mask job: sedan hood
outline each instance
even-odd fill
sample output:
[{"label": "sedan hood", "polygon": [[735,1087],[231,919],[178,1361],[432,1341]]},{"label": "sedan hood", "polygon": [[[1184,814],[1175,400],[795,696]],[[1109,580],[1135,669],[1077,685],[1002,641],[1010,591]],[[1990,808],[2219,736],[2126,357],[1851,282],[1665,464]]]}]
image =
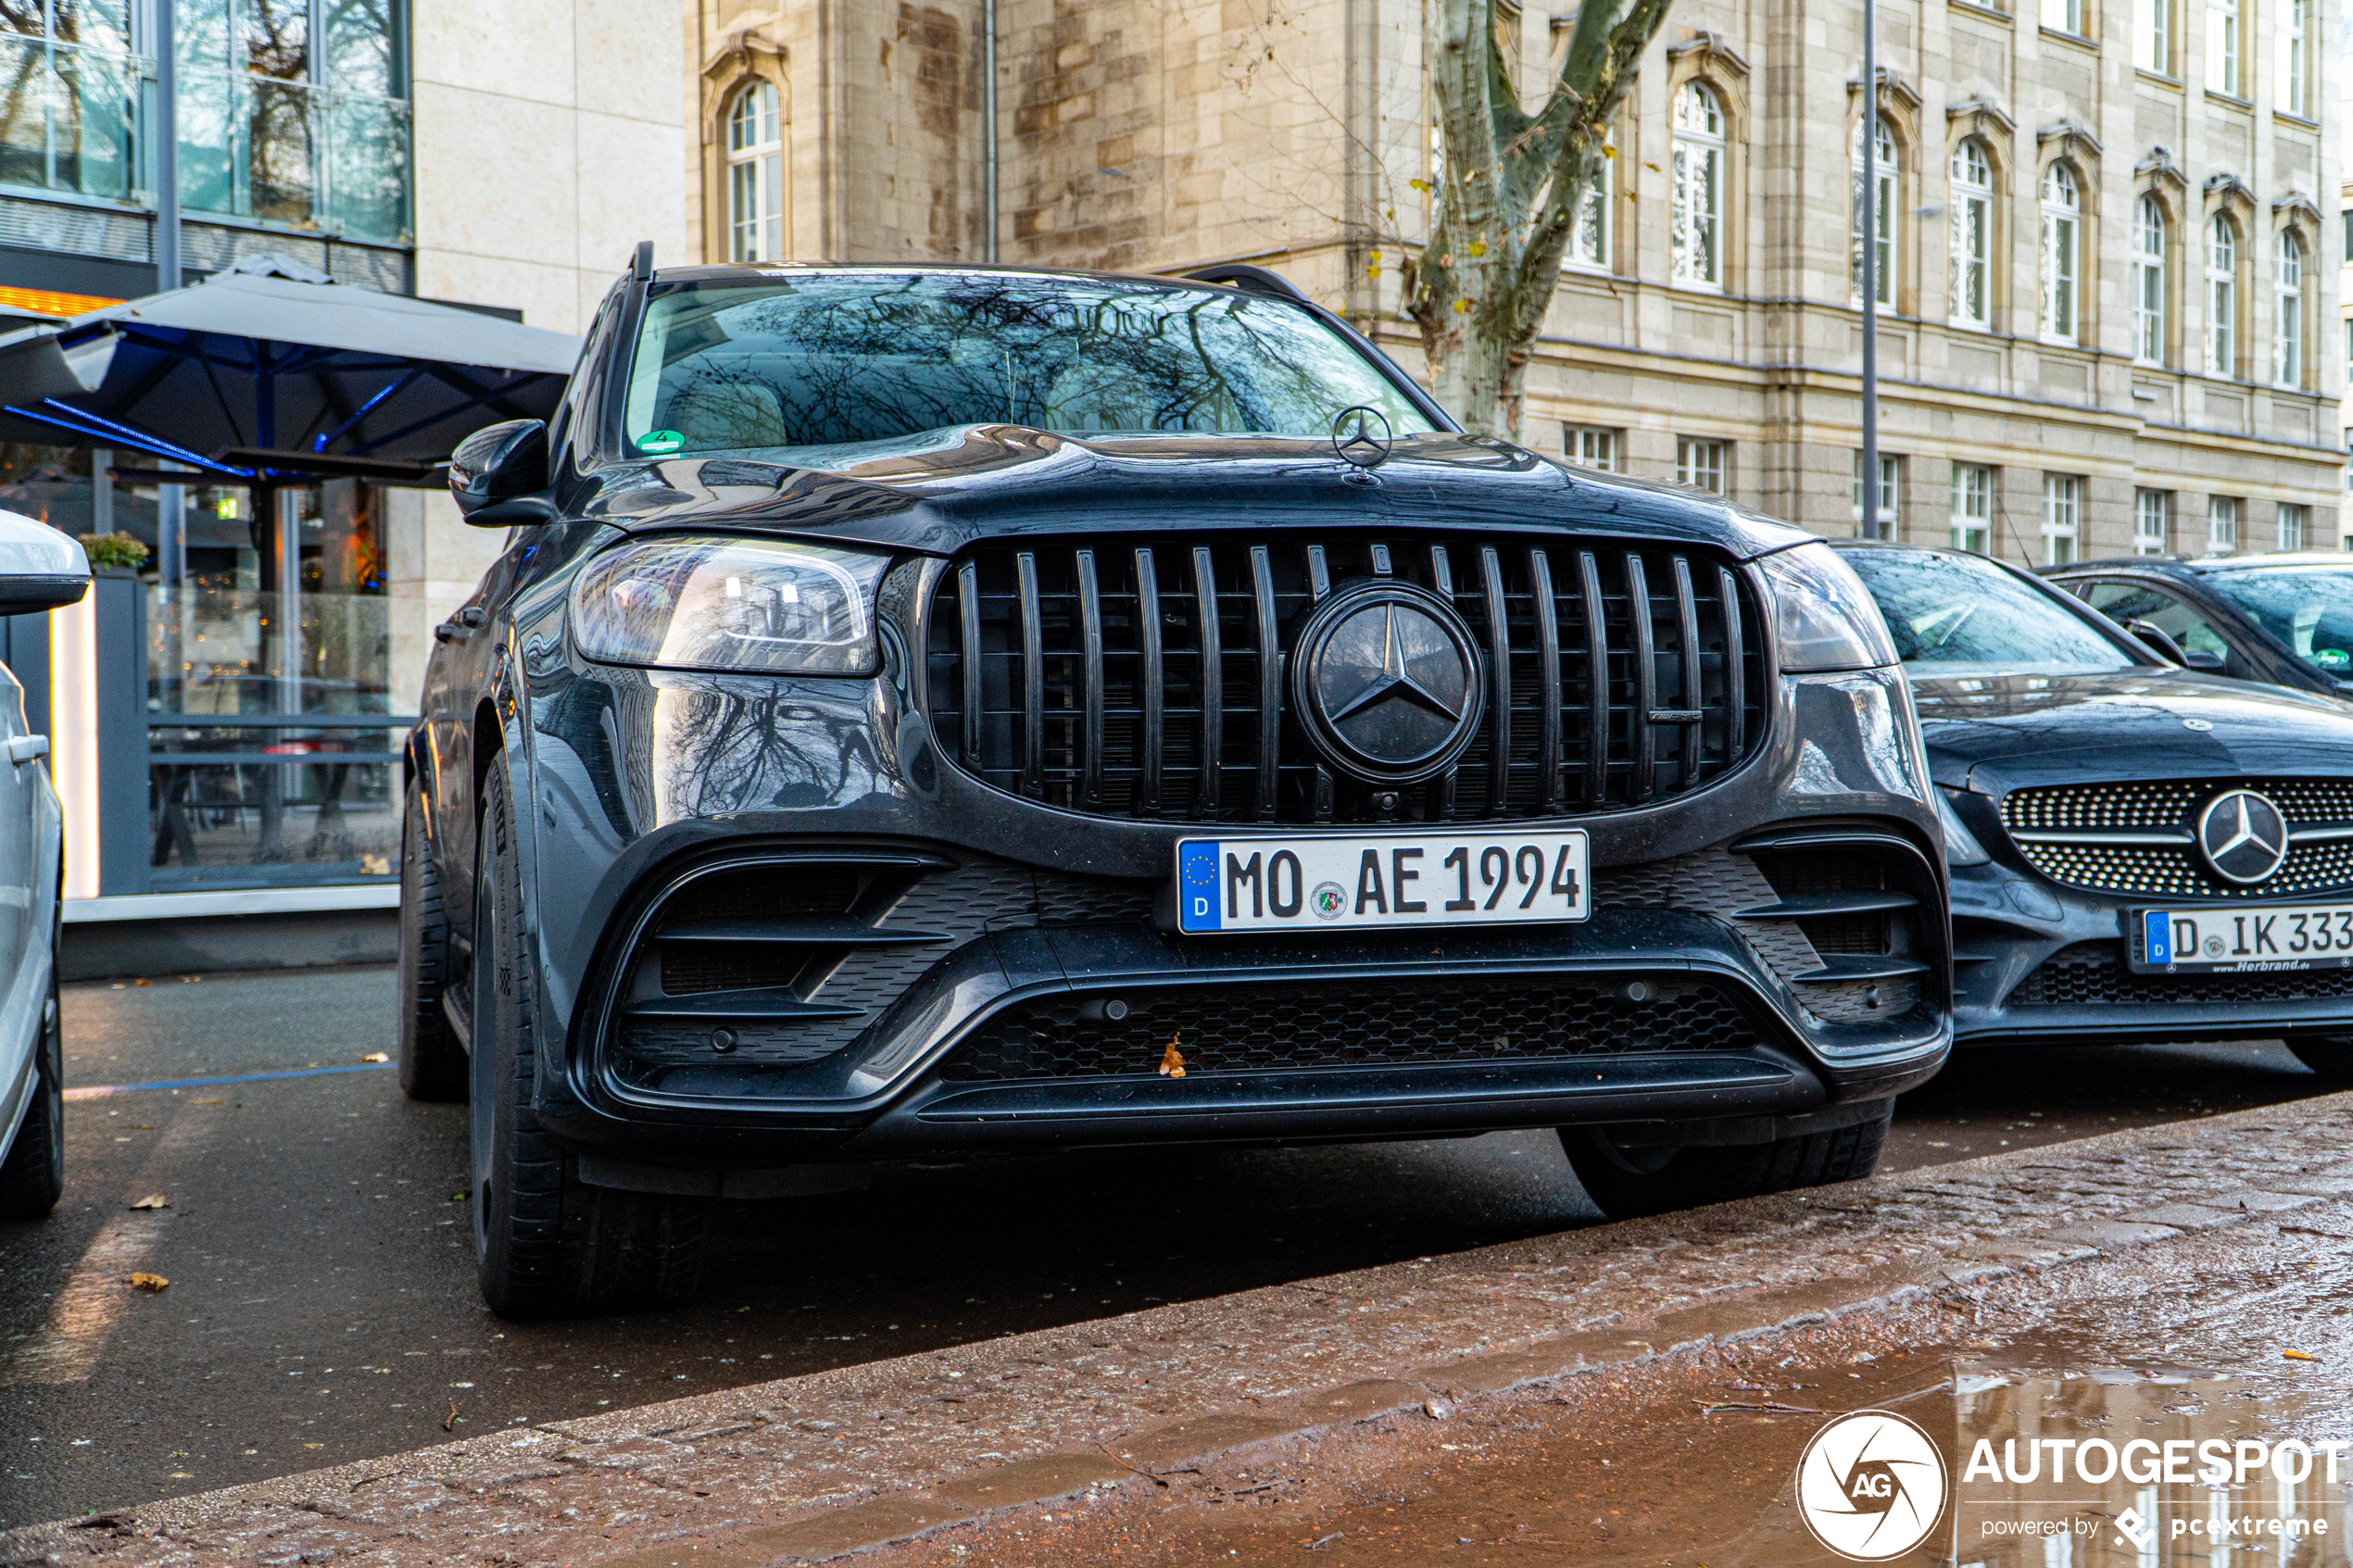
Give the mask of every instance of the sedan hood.
[{"label": "sedan hood", "polygon": [[2031,674],[1912,680],[1933,778],[1941,784],[1997,795],[2018,785],[2057,782],[2177,777],[2282,776],[2353,771],[2353,712],[2332,700],[2273,687],[2182,671],[2145,669],[2108,674]]},{"label": "sedan hood", "polygon": [[1698,493],[1573,469],[1503,441],[1441,433],[1400,437],[1389,460],[1369,470],[1351,467],[1322,439],[1239,436],[1071,437],[1016,426],[981,424],[851,447],[794,449],[790,462],[740,456],[635,461],[607,469],[565,500],[566,511],[635,532],[682,527],[744,528],[946,555],[975,540],[1049,533],[1162,532],[1294,525],[1551,533],[1566,528],[1717,546],[1743,559],[1806,541],[1804,533]]}]

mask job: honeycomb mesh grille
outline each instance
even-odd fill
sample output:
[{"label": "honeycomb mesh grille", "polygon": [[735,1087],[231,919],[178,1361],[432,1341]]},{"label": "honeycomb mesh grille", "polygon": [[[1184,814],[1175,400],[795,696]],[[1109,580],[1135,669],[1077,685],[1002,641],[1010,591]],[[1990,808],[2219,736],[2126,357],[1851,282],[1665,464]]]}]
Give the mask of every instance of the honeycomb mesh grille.
[{"label": "honeycomb mesh grille", "polygon": [[1646,1000],[1629,1000],[1626,983],[1516,977],[1491,981],[1429,980],[1334,986],[1237,986],[1125,994],[1128,1015],[1114,1022],[1100,1005],[1067,997],[1026,1005],[991,1022],[950,1057],[941,1074],[950,1083],[1161,1075],[1173,1040],[1187,1073],[1517,1061],[1692,1050],[1722,1051],[1754,1047],[1759,1038],[1736,1001],[1711,985],[1677,981],[1649,982]]},{"label": "honeycomb mesh grille", "polygon": [[2257,790],[2278,803],[2292,830],[2353,825],[2353,779],[2140,781],[2013,789],[2000,803],[2001,817],[2026,862],[2057,883],[2093,892],[2176,897],[2256,900],[2353,887],[2353,841],[2293,844],[2278,873],[2252,886],[2229,883],[2210,873],[2191,845],[2057,844],[2019,841],[2020,833],[2192,832],[2197,815],[2219,793],[2238,787]]},{"label": "honeycomb mesh grille", "polygon": [[2337,998],[2353,995],[2353,970],[2173,975],[2135,973],[2127,966],[2120,941],[2073,944],[2043,962],[2012,990],[2007,1000],[2009,1007],[2076,1007],[2107,1003],[2151,1007],[2186,1003],[2217,1005]]}]

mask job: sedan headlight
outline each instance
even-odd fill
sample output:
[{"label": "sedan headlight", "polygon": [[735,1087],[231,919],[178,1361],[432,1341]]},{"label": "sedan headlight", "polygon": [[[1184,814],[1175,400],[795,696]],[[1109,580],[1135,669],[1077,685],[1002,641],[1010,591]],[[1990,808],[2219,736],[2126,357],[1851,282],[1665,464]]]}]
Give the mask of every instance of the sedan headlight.
[{"label": "sedan headlight", "polygon": [[1878,606],[1857,575],[1826,545],[1809,544],[1765,557],[1758,564],[1772,590],[1781,671],[1787,674],[1882,667],[1897,663],[1897,656]]},{"label": "sedan headlight", "polygon": [[719,536],[664,536],[624,544],[592,559],[577,578],[572,593],[572,632],[580,653],[595,661],[626,665],[775,674],[868,675],[877,667],[873,606],[876,587],[888,563],[885,556],[792,542]]}]

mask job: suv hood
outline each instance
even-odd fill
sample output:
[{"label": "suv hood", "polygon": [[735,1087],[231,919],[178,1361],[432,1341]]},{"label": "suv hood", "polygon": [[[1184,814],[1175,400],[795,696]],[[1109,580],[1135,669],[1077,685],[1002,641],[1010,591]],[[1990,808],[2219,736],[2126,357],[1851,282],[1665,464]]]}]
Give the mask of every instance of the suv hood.
[{"label": "suv hood", "polygon": [[1806,541],[1811,535],[1696,492],[1572,469],[1506,442],[1442,432],[1400,437],[1390,458],[1373,470],[1352,468],[1322,439],[1214,435],[1074,437],[1010,425],[953,427],[892,442],[790,451],[791,462],[740,456],[634,461],[604,470],[562,500],[566,513],[635,532],[683,527],[744,528],[945,555],[974,540],[1048,533],[1159,532],[1290,525],[1545,532],[1568,528],[1716,546],[1743,559]]},{"label": "suv hood", "polygon": [[2171,669],[2145,669],[2115,673],[1915,679],[1911,682],[1934,779],[1941,784],[1997,796],[2019,785],[2061,782],[2200,776],[2334,774],[2353,771],[2353,712],[2331,700],[2277,687]]}]

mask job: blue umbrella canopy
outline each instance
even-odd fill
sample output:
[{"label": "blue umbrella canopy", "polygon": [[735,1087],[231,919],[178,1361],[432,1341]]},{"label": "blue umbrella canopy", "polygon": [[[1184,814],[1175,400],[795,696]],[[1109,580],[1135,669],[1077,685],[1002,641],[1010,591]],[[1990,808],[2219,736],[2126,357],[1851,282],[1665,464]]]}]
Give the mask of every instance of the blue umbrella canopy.
[{"label": "blue umbrella canopy", "polygon": [[96,444],[193,466],[219,483],[264,483],[316,473],[422,478],[468,433],[495,420],[550,416],[580,353],[580,339],[471,310],[337,283],[293,260],[271,257],[249,258],[198,283],[0,336],[0,439],[58,445]]}]

